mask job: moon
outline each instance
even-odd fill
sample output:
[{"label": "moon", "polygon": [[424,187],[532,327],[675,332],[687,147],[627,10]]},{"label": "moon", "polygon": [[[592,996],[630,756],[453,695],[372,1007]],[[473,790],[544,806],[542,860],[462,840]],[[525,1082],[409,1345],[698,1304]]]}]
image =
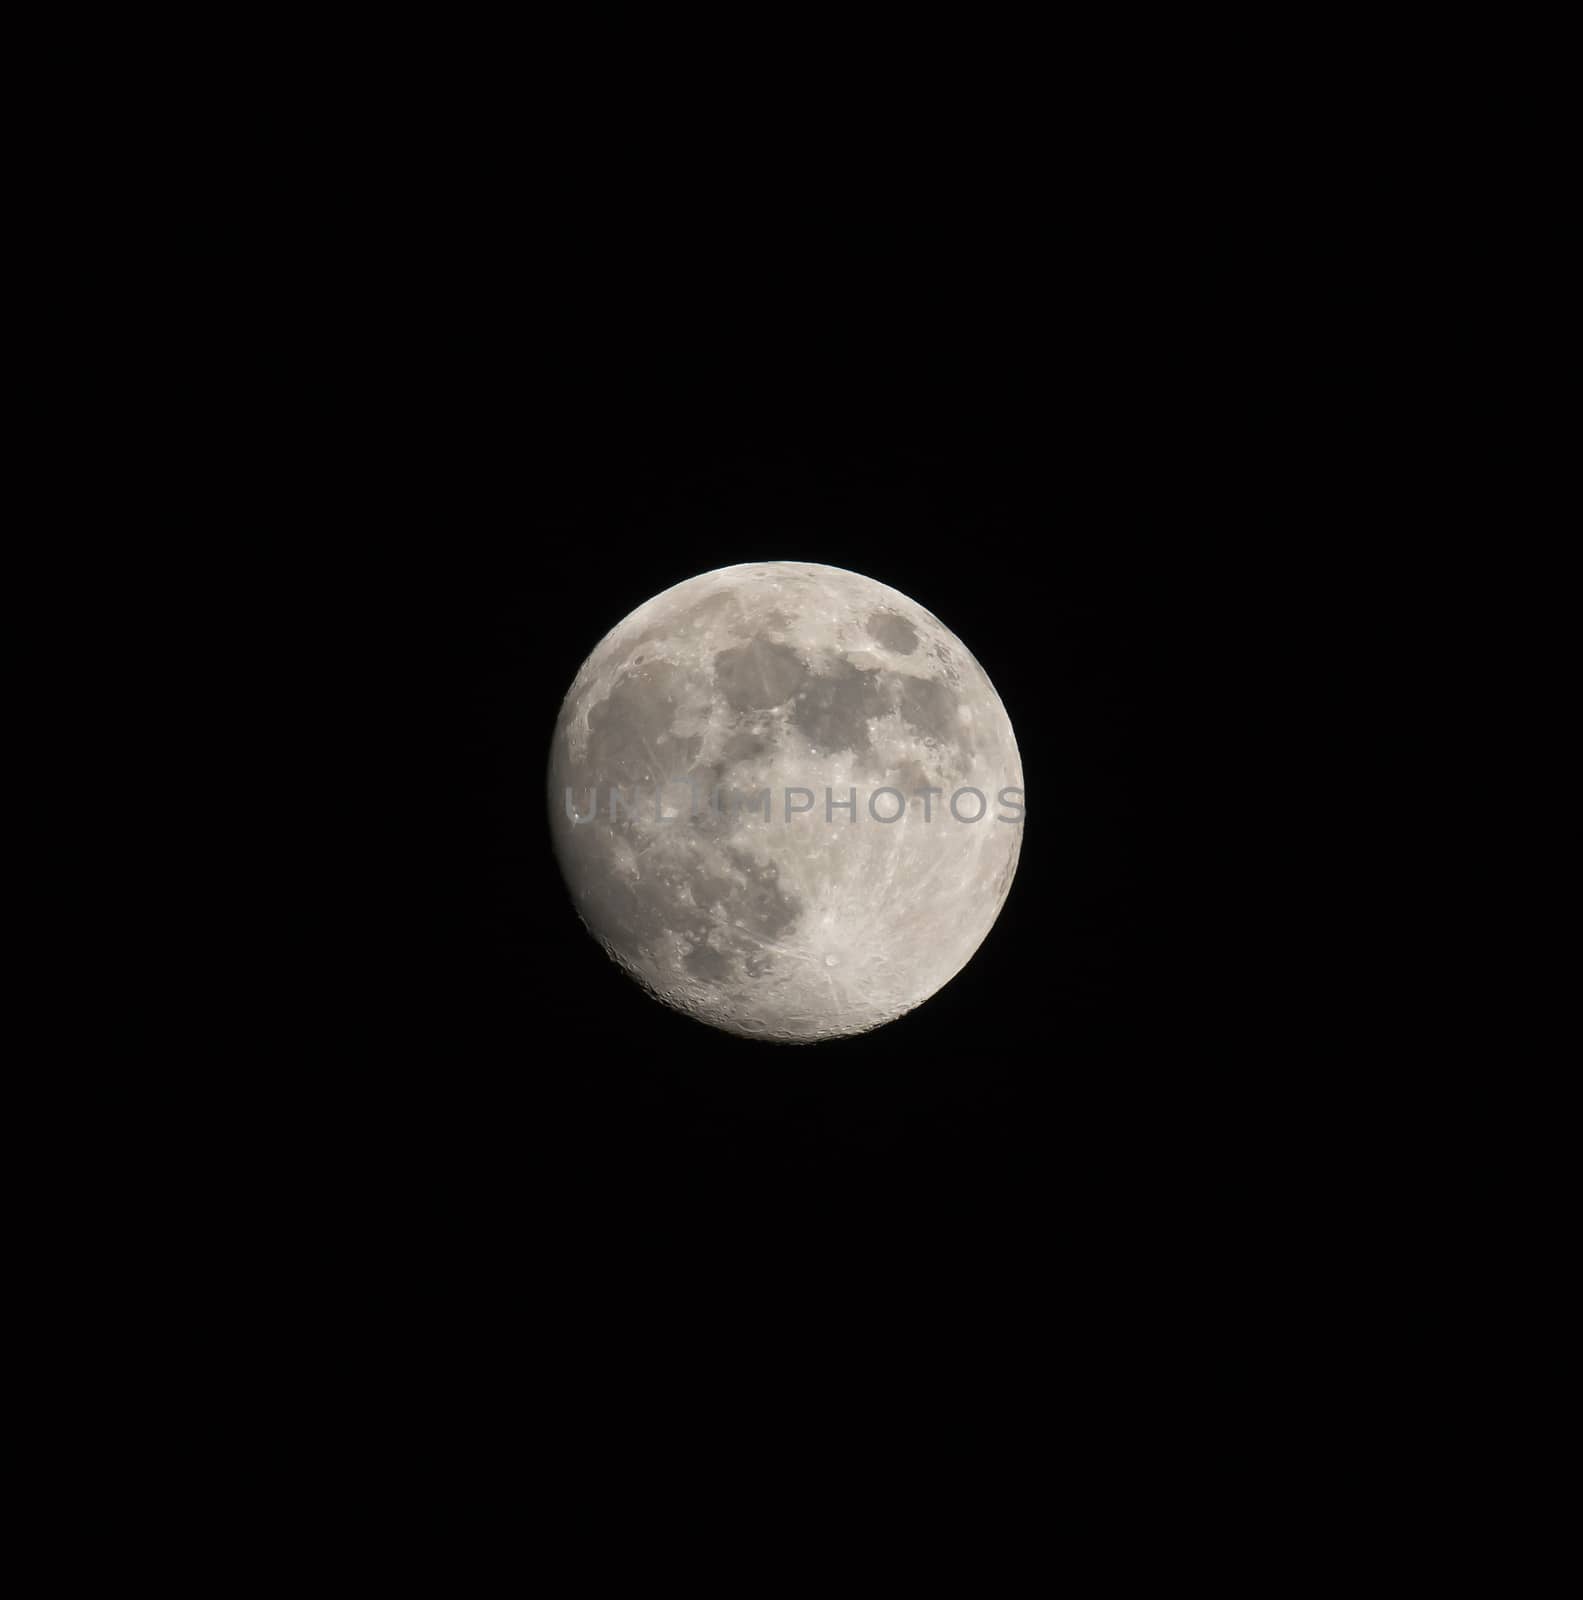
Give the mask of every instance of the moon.
[{"label": "moon", "polygon": [[1022,839],[1023,775],[1011,722],[987,674],[959,639],[930,612],[892,587],[836,566],[782,561],[724,567],[678,583],[636,609],[602,639],[577,673],[558,716],[548,761],[549,819],[555,854],[581,921],[626,972],[663,1003],[730,1034],[776,1042],[812,1042],[870,1031],[920,1006],[963,969],[993,926],[1012,885]]}]

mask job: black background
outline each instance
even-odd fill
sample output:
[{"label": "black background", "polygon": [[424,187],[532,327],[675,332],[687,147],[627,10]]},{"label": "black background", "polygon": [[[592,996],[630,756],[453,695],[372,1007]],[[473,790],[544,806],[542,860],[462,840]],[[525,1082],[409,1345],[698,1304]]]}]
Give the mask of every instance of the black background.
[{"label": "black background", "polygon": [[[1347,773],[1327,757],[1371,551],[1363,486],[1388,432],[1357,391],[1353,276],[1274,206],[1228,208],[1170,173],[1165,151],[1126,187],[1067,188],[1052,208],[1015,186],[889,187],[877,208],[852,187],[797,203],[741,185],[695,212],[657,183],[521,196],[338,192],[311,226],[264,241],[262,383],[276,468],[258,483],[272,542],[313,640],[283,650],[313,687],[288,806],[305,854],[283,1011],[265,1024],[290,1039],[247,1110],[291,1159],[295,1216],[335,1219],[326,1274],[353,1240],[373,1263],[451,1286],[477,1326],[516,1326],[526,1271],[556,1303],[668,1307],[758,1291],[820,1315],[887,1282],[950,1284],[955,1316],[978,1288],[1031,1307],[1055,1291],[1133,1310],[1084,1320],[1091,1340],[1142,1336],[1169,1299],[1199,1304],[1221,1273],[1268,1301],[1295,1239],[1339,1203],[1328,1166],[1342,1131],[1354,1165],[1377,1137],[1376,1087],[1335,1063],[1335,997],[1356,985],[1354,946],[1336,931]],[[1004,913],[968,968],[916,1012],[866,1037],[799,1049],[739,1041],[658,1006],[615,969],[578,923],[550,852],[543,779],[553,719],[579,664],[611,626],[661,589],[717,566],[762,558],[830,562],[890,583],[942,617],[989,671],[1016,728],[1029,792],[1022,858]]]},{"label": "black background", "polygon": [[[1264,341],[1239,344],[1222,301],[1163,306],[1139,264],[1000,247],[989,273],[952,279],[961,257],[925,240],[854,269],[851,240],[836,261],[777,258],[759,273],[728,257],[704,281],[633,279],[580,261],[533,287],[485,269],[414,317],[396,297],[385,343],[360,341],[327,447],[353,492],[342,511],[356,545],[354,693],[339,722],[366,807],[347,844],[381,842],[354,900],[355,1054],[403,1151],[419,1140],[443,1182],[483,1183],[500,1215],[519,1215],[520,1185],[556,1197],[568,1229],[641,1254],[662,1217],[675,1243],[789,1227],[815,1230],[836,1251],[867,1226],[920,1246],[950,1217],[983,1252],[1030,1245],[1091,1249],[1117,1228],[1142,1244],[1299,1159],[1312,1012],[1271,1021],[1288,947],[1264,900],[1289,869],[1268,848],[1298,798],[1275,751],[1307,702],[1267,640],[1296,622],[1317,580],[1301,573],[1320,495],[1259,383]],[[784,558],[846,565],[914,595],[968,642],[1002,695],[1020,739],[1029,797],[1022,862],[1005,912],[969,968],[918,1011],[862,1039],[794,1049],[738,1041],[657,1006],[620,974],[577,923],[549,850],[543,784],[548,739],[562,694],[600,636],[643,600],[690,575],[733,562]],[[358,1087],[337,1110],[355,1124],[371,1107]]]},{"label": "black background", "polygon": [[[215,902],[178,958],[127,897],[170,1016],[96,1110],[108,1178],[90,1202],[128,1285],[105,1325],[136,1321],[183,1373],[212,1351],[221,1406],[249,1408],[344,1496],[340,1441],[410,1477],[477,1470],[479,1500],[517,1502],[522,1458],[597,1522],[616,1468],[669,1484],[708,1399],[727,1415],[715,1465],[794,1440],[868,1506],[863,1429],[925,1460],[953,1421],[988,1422],[1035,1462],[1003,1500],[1013,1518],[1103,1499],[1121,1520],[1160,1451],[1172,1499],[1219,1443],[1255,1474],[1304,1433],[1294,1412],[1347,1414],[1349,1367],[1419,1360],[1391,1313],[1427,1250],[1460,1245],[1415,1157],[1464,1158],[1434,1121],[1456,1097],[1413,1029],[1370,1005],[1400,964],[1399,863],[1421,831],[1378,760],[1437,691],[1421,662],[1401,687],[1372,672],[1375,640],[1424,603],[1419,484],[1456,466],[1413,437],[1408,371],[1449,372],[1456,356],[1424,293],[1435,272],[1392,241],[1420,191],[1420,160],[1336,162],[1334,97],[1275,139],[1272,104],[1211,108],[1195,77],[1151,120],[1107,86],[1067,97],[1088,64],[1069,51],[1054,85],[983,76],[980,107],[959,74],[912,79],[925,105],[893,114],[865,91],[866,139],[816,138],[819,109],[800,91],[778,119],[785,142],[735,141],[736,113],[662,106],[647,124],[574,87],[564,108],[515,83],[487,119],[440,112],[423,76],[389,81],[407,116],[367,115],[334,79],[332,130],[283,95],[253,122],[254,188],[222,152],[192,214],[226,213],[191,249],[150,250],[195,348],[155,359],[195,401],[156,452],[150,522],[196,513],[169,570],[179,607],[248,668],[203,684],[223,652],[170,646],[172,702],[196,680],[213,701],[178,733],[205,768],[189,793],[154,787]],[[549,851],[543,768],[559,700],[602,634],[655,592],[721,564],[779,558],[835,563],[892,584],[941,617],[985,665],[1016,726],[1029,795],[1023,854],[1003,915],[966,970],[916,1012],[864,1038],[796,1049],[741,1042],[671,1013],[636,990],[579,927]],[[193,1315],[164,1318],[162,1255]],[[208,761],[228,734],[243,748],[234,771]],[[952,1484],[1000,1446],[946,1462]]]}]

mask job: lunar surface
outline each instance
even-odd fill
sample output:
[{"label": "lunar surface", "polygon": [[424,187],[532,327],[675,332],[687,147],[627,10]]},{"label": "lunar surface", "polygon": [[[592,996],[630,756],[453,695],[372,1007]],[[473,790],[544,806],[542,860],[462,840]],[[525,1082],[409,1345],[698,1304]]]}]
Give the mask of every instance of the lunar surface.
[{"label": "lunar surface", "polygon": [[959,972],[979,947],[1006,901],[1019,856],[1024,801],[1019,753],[1006,710],[978,661],[935,616],[896,590],[848,570],[793,561],[730,566],[682,582],[637,608],[596,646],[570,686],[554,733],[547,773],[554,849],[581,920],[620,966],[663,1002],[731,1034],[785,1042],[810,1042],[871,1030],[919,1006]]}]

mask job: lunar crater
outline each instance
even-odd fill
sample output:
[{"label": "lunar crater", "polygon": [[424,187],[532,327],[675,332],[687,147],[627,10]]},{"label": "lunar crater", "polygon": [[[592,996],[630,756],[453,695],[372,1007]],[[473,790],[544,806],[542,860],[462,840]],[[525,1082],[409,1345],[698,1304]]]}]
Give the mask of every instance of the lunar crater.
[{"label": "lunar crater", "polygon": [[868,631],[878,642],[896,654],[909,655],[916,649],[918,640],[917,632],[913,625],[893,611],[880,610],[874,612],[868,619]]}]

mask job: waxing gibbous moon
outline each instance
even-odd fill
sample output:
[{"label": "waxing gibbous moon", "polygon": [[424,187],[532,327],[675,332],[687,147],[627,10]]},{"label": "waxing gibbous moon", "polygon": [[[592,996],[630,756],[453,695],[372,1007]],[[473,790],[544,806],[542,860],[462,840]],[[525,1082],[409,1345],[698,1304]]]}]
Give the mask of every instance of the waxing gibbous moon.
[{"label": "waxing gibbous moon", "polygon": [[964,645],[931,613],[898,591],[849,570],[794,561],[724,567],[677,584],[639,607],[600,641],[571,684],[554,731],[548,773],[550,827],[557,857],[580,919],[628,974],[664,1003],[734,1035],[803,1043],[860,1033],[897,1018],[929,999],[969,962],[1008,896],[1019,854],[1024,802],[1019,754],[1008,715],[988,677]]}]

